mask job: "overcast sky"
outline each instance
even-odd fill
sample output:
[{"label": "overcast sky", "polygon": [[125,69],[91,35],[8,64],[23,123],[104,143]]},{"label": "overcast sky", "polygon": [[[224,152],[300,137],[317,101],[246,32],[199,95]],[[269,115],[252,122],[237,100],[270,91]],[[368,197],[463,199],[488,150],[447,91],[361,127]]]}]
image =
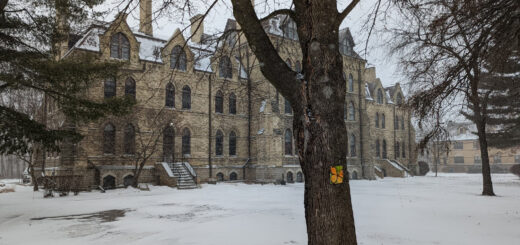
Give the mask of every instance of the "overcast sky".
[{"label": "overcast sky", "polygon": [[[380,32],[374,31],[369,40],[367,51],[365,53],[365,44],[367,39],[369,28],[366,24],[370,19],[369,15],[375,8],[377,0],[366,0],[359,3],[344,21],[341,28],[349,27],[356,43],[355,49],[361,56],[367,60],[369,66],[375,66],[377,75],[381,80],[384,86],[394,85],[397,82],[404,83],[403,76],[400,77],[396,59],[388,57],[388,52],[383,36]],[[163,1],[161,0],[154,0],[154,35],[164,39],[169,39],[173,34],[176,28],[183,29],[189,25],[189,19],[192,15],[206,12],[209,6],[212,1],[206,0],[191,0],[194,6],[191,9],[191,13],[181,12],[172,8],[165,14],[158,16],[157,10],[159,9]],[[205,33],[215,33],[223,30],[226,22],[228,18],[233,18],[231,8],[231,4],[229,0],[221,0],[209,14],[205,21]],[[273,10],[288,7],[292,2],[288,0],[256,0],[255,8],[259,16],[264,16]],[[120,4],[122,0],[110,0],[109,3],[99,7],[104,10],[110,10],[111,14],[106,17],[106,21],[112,21],[114,16],[122,7]],[[133,11],[131,11],[127,20],[133,30],[138,30],[138,24],[139,12],[137,6],[138,0],[134,0]],[[338,5],[338,9],[343,10],[351,1],[339,1]],[[376,21],[376,29],[380,29],[383,25],[381,21]],[[385,9],[383,5],[380,9]],[[387,0],[382,0],[386,3]]]}]

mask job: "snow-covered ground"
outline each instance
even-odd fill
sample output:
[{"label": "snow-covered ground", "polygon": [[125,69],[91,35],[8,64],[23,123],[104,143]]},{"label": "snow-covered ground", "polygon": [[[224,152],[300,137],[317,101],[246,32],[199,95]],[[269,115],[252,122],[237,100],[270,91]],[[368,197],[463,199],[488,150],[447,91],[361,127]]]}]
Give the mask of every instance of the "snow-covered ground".
[{"label": "snow-covered ground", "polygon": [[[292,184],[285,186],[220,183],[216,185],[205,185],[199,190],[178,190],[165,187],[152,187],[150,192],[133,189],[121,189],[100,193],[96,191],[73,196],[42,199],[42,192],[32,193],[31,187],[17,186],[14,193],[0,193],[0,244],[183,244],[260,244],[264,245],[279,244],[306,244],[306,230],[303,203],[303,184]],[[481,188],[481,175],[444,174],[438,177],[387,178],[383,180],[371,181],[360,180],[351,182],[356,226],[359,244],[414,244],[495,244],[499,245],[520,244],[520,180],[512,175],[493,175],[494,185],[498,197],[484,197],[479,195]]]}]

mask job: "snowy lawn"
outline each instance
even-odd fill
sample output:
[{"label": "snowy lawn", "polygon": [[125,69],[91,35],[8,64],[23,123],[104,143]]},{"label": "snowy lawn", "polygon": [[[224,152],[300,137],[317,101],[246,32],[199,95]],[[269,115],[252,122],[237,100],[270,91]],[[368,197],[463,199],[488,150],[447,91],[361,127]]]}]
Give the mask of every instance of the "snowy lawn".
[{"label": "snowy lawn", "polygon": [[[14,192],[0,194],[0,244],[182,244],[260,244],[264,245],[279,244],[306,244],[306,230],[303,203],[303,184],[292,184],[285,186],[220,183],[216,185],[205,185],[199,190],[178,190],[165,187],[152,187],[150,192],[131,189],[121,189],[100,193],[95,191],[74,196],[43,199],[42,192],[33,193],[30,187],[17,185]],[[499,197],[484,197],[479,195],[481,188],[481,175],[444,174],[439,177],[415,177],[402,179],[392,178],[374,181],[359,180],[351,182],[356,226],[359,244],[410,244],[495,244],[499,245],[520,244],[520,180],[512,175],[493,175],[495,191]]]}]

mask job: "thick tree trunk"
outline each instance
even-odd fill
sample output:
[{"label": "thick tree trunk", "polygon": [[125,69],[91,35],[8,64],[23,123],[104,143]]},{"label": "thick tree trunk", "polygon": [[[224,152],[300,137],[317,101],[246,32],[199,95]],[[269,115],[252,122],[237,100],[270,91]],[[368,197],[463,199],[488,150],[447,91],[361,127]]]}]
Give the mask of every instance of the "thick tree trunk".
[{"label": "thick tree trunk", "polygon": [[[260,63],[261,72],[291,104],[294,112],[293,129],[295,135],[300,163],[305,177],[305,193],[304,200],[308,239],[308,244],[315,245],[353,245],[357,244],[346,162],[347,144],[347,133],[344,119],[344,110],[346,91],[346,82],[343,76],[343,66],[342,57],[339,51],[339,26],[344,14],[338,14],[336,0],[322,0],[294,1],[294,10],[281,10],[296,21],[300,47],[303,55],[302,61],[304,78],[300,80],[298,75],[281,58],[261,25],[249,0],[232,0],[234,14],[244,33],[252,50]],[[331,183],[331,170],[332,166],[343,166],[344,182],[335,184]]]},{"label": "thick tree trunk", "polygon": [[482,166],[483,188],[482,195],[491,196],[495,196],[493,189],[492,181],[491,177],[490,164],[488,150],[487,140],[485,130],[485,123],[481,122],[477,122],[477,131],[479,139]]}]

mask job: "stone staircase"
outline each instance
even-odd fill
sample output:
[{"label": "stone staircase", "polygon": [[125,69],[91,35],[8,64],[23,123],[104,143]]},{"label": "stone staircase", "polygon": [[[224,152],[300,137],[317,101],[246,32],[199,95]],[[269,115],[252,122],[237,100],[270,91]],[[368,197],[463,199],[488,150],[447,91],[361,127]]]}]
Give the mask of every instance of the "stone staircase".
[{"label": "stone staircase", "polygon": [[189,167],[186,166],[190,164],[181,162],[177,162],[175,163],[171,163],[169,164],[173,174],[173,176],[177,178],[177,188],[180,189],[191,189],[198,188],[196,181],[196,175],[190,171]]}]

